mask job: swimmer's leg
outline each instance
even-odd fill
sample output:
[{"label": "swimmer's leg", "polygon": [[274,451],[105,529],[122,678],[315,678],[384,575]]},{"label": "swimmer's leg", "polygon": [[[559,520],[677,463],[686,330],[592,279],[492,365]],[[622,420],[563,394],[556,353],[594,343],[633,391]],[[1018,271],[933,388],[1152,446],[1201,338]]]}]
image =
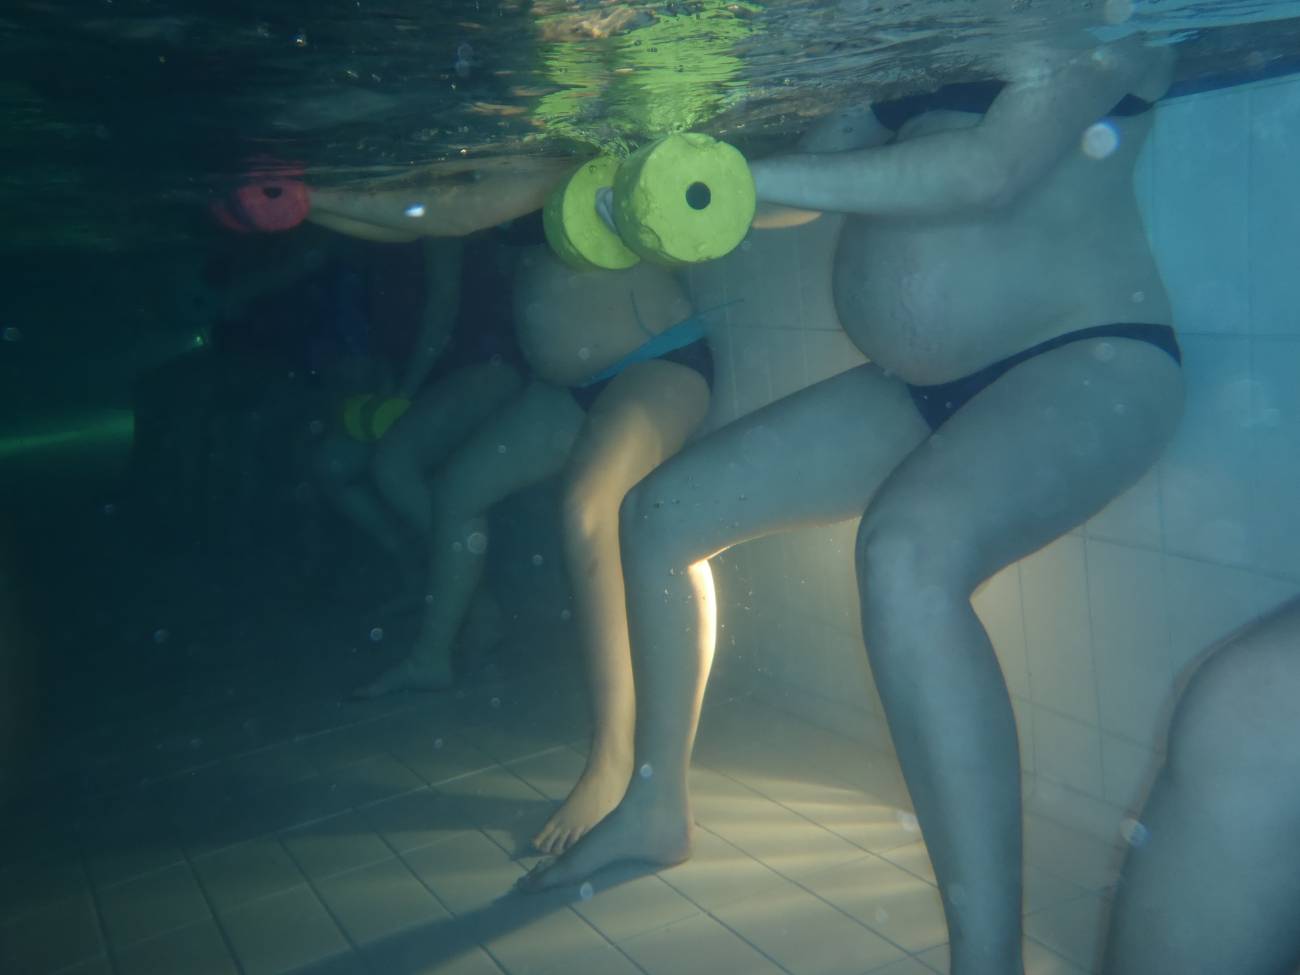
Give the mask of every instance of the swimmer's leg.
[{"label": "swimmer's leg", "polygon": [[562,470],[585,416],[567,391],[534,381],[483,424],[448,458],[432,479],[432,511],[428,592],[433,598],[425,613],[414,650],[402,662],[356,693],[369,698],[400,690],[437,690],[451,685],[451,658],[454,642],[482,576],[487,548],[487,510],[503,499]]},{"label": "swimmer's leg", "polygon": [[1140,818],[1140,841],[1130,850],[1114,905],[1103,971],[1107,975],[1266,975],[1294,971],[1300,963],[1300,927],[1295,920],[1300,897],[1300,708],[1300,601],[1294,601],[1232,638],[1197,669],[1173,716],[1166,761]]},{"label": "swimmer's leg", "polygon": [[1011,702],[992,646],[969,600],[978,584],[1089,518],[1140,477],[1160,455],[1182,411],[1182,380],[1176,364],[1161,350],[1131,339],[1071,344],[1023,362],[976,396],[890,476],[864,514],[856,546],[863,631],[871,667],[943,899],[955,975],[1007,975],[1022,972],[1022,859],[1019,751]]},{"label": "swimmer's leg", "polygon": [[575,607],[593,711],[593,739],[584,772],[564,803],[532,840],[538,850],[561,854],[615,807],[626,789],[632,771],[635,704],[618,523],[620,504],[630,488],[677,450],[708,412],[709,390],[703,378],[696,371],[670,362],[654,361],[634,366],[618,377],[593,404],[570,461],[564,488],[563,524],[566,560],[575,598]]},{"label": "swimmer's leg", "polygon": [[381,615],[414,610],[424,605],[429,537],[432,530],[431,477],[452,451],[523,388],[522,379],[512,366],[484,362],[456,370],[419,394],[407,411],[375,448],[370,470],[373,483],[390,510],[397,513],[403,523],[407,557],[403,566],[403,585],[396,597],[380,609]]},{"label": "swimmer's leg", "polygon": [[636,688],[637,721],[634,764],[637,770],[619,807],[553,864],[539,866],[520,886],[533,890],[574,882],[615,861],[635,860],[667,865],[689,857],[691,816],[687,785],[688,765],[715,643],[713,586],[707,559],[737,543],[781,530],[849,519],[859,515],[883,478],[929,433],[902,385],[873,366],[860,366],[763,408],[693,443],[655,470],[626,496],[621,513],[620,530]]},{"label": "swimmer's leg", "polygon": [[418,395],[406,412],[375,448],[371,471],[375,486],[383,498],[422,539],[427,539],[432,529],[432,509],[430,505],[430,479],[456,446],[519,393],[524,385],[516,369],[504,364],[481,363],[456,370]]},{"label": "swimmer's leg", "polygon": [[333,506],[390,555],[399,556],[402,549],[402,534],[397,523],[368,482],[366,472],[373,450],[371,446],[340,435],[331,435],[319,443],[312,455],[312,465],[325,496]]}]

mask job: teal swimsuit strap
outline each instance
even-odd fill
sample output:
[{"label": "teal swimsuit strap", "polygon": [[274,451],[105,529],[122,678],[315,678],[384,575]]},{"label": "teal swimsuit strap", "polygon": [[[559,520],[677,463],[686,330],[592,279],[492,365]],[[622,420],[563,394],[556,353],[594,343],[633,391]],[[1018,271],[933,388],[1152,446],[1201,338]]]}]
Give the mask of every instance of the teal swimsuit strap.
[{"label": "teal swimsuit strap", "polygon": [[709,314],[743,301],[743,298],[726,302],[701,311],[675,324],[661,333],[652,334],[641,319],[633,295],[632,302],[638,323],[651,337],[639,347],[609,366],[580,383],[575,384],[575,388],[584,388],[613,378],[634,364],[660,358],[665,355],[705,338],[707,334],[705,319]]}]

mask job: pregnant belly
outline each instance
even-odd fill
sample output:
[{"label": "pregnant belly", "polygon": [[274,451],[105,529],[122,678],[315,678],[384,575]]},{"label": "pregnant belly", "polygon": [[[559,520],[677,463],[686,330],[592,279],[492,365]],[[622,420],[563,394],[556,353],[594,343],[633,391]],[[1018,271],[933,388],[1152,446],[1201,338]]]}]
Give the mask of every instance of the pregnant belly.
[{"label": "pregnant belly", "polygon": [[566,315],[539,310],[534,314],[522,314],[516,320],[516,332],[520,348],[530,368],[536,376],[546,382],[561,386],[577,385],[635,350],[647,337],[634,326],[629,328],[623,323],[613,323],[579,314]]},{"label": "pregnant belly", "polygon": [[991,254],[960,243],[936,248],[923,238],[896,234],[855,234],[851,239],[846,231],[836,263],[835,298],[842,325],[864,354],[879,366],[910,383],[931,384],[958,378],[1033,343],[1037,334],[1050,327],[1055,316],[1045,309],[1040,296],[1015,272],[1016,258],[1001,247]]}]

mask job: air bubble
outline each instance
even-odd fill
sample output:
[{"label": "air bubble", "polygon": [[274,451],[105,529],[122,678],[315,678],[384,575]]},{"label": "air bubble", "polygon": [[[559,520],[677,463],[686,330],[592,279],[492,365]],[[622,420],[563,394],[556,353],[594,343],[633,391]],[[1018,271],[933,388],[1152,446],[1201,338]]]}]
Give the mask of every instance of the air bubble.
[{"label": "air bubble", "polygon": [[906,833],[913,833],[919,832],[919,823],[916,816],[912,813],[899,809],[896,813],[896,818]]},{"label": "air bubble", "polygon": [[1110,156],[1118,148],[1120,140],[1118,132],[1113,125],[1106,121],[1102,121],[1091,125],[1084,133],[1081,146],[1083,153],[1092,159],[1101,160]]},{"label": "air bubble", "polygon": [[588,881],[580,885],[579,892],[580,898],[584,901],[588,901],[592,899],[594,895],[594,889],[592,884]]},{"label": "air bubble", "polygon": [[434,750],[441,750],[444,746],[444,742],[442,738],[435,738],[433,744]]},{"label": "air bubble", "polygon": [[591,355],[590,349],[586,347],[582,347],[577,351],[578,358],[584,361],[590,359]]},{"label": "air bubble", "polygon": [[653,768],[650,763],[645,763],[639,768],[638,773],[642,779],[649,779],[654,775]]},{"label": "air bubble", "polygon": [[1139,847],[1144,846],[1149,837],[1149,830],[1141,822],[1131,818],[1124,818],[1120,824],[1120,833],[1123,838],[1130,846]]},{"label": "air bubble", "polygon": [[1111,343],[1102,341],[1096,344],[1093,349],[1093,357],[1100,362],[1108,362],[1114,359],[1116,352],[1115,348]]},{"label": "air bubble", "polygon": [[571,611],[567,609],[562,610],[560,614],[560,618],[562,621],[566,621],[570,620],[571,616]]},{"label": "air bubble", "polygon": [[499,697],[493,696],[489,702],[489,706],[494,709],[499,709],[501,705],[501,701]]},{"label": "air bubble", "polygon": [[382,641],[384,633],[383,629],[380,627],[373,627],[369,633],[369,637],[372,642],[378,642]]},{"label": "air bubble", "polygon": [[487,536],[481,532],[472,532],[468,537],[466,541],[466,548],[473,554],[482,554],[486,551],[487,545]]},{"label": "air bubble", "polygon": [[507,453],[507,446],[504,444],[499,444],[497,447],[498,454],[503,454]]},{"label": "air bubble", "polygon": [[531,557],[531,561],[534,566],[541,566],[543,563],[543,556],[540,554],[535,554]]}]

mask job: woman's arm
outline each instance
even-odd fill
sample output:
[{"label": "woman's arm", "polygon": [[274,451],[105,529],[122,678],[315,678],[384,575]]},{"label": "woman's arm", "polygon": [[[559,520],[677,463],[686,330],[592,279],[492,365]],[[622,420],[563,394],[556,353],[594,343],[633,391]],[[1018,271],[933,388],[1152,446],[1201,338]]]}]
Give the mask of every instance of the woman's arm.
[{"label": "woman's arm", "polygon": [[758,161],[752,167],[760,200],[792,206],[877,216],[937,216],[1004,206],[1047,173],[1080,139],[1087,127],[1102,118],[1149,70],[1148,53],[1133,41],[1095,49],[1054,64],[1038,60],[1013,76],[977,126],[926,135],[881,147],[828,155],[798,155]]},{"label": "woman's arm", "polygon": [[456,239],[446,240],[427,240],[422,244],[425,260],[426,299],[421,315],[421,325],[397,390],[397,395],[412,399],[447,346],[459,312],[462,253],[462,243]]},{"label": "woman's arm", "polygon": [[541,208],[552,189],[581,163],[573,159],[522,158],[479,162],[471,171],[464,162],[426,170],[423,181],[404,180],[402,186],[384,186],[367,189],[313,190],[311,220],[352,235],[381,240],[411,240],[422,236],[459,237],[514,219]]},{"label": "woman's arm", "polygon": [[[880,123],[870,106],[866,105],[835,111],[822,118],[799,139],[798,148],[806,153],[831,153],[884,145],[893,137],[893,132]],[[771,202],[760,202],[752,226],[761,229],[782,229],[800,226],[811,222],[821,216],[822,211],[783,205]]]}]

